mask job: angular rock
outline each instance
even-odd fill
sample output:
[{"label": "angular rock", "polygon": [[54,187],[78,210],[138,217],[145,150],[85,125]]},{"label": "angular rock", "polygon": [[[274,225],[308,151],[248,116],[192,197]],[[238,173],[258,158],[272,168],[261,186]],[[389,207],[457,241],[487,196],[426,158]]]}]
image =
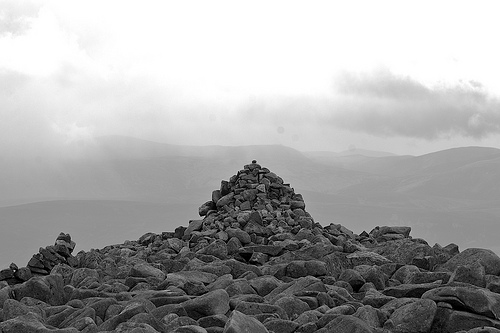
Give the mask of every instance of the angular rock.
[{"label": "angular rock", "polygon": [[455,282],[459,282],[466,283],[477,286],[482,288],[486,287],[486,281],[485,270],[484,266],[477,262],[474,263],[466,266],[458,266],[451,275],[449,281],[450,283]]},{"label": "angular rock", "polygon": [[241,243],[242,244],[247,244],[251,242],[251,240],[250,235],[246,232],[238,228],[228,228],[225,230],[227,233],[229,238],[236,237]]},{"label": "angular rock", "polygon": [[459,309],[463,309],[473,313],[491,318],[496,320],[500,318],[500,294],[494,293],[486,289],[470,286],[466,287],[444,286],[443,287],[435,288],[426,292],[422,295],[422,299],[429,299],[435,302],[445,302],[449,304],[454,308]]},{"label": "angular rock", "polygon": [[207,316],[221,314],[226,314],[229,310],[229,297],[228,293],[224,290],[219,289],[207,293],[203,295],[181,303],[184,308],[190,317],[196,320],[202,317]]},{"label": "angular rock", "polygon": [[437,310],[437,306],[435,302],[429,299],[417,299],[417,300],[396,309],[385,323],[383,327],[389,330],[402,333],[425,333],[430,330]]},{"label": "angular rock", "polygon": [[190,220],[187,228],[184,232],[184,237],[185,239],[189,239],[189,236],[195,231],[200,231],[203,225],[203,220]]},{"label": "angular rock", "polygon": [[108,319],[102,323],[99,327],[99,331],[111,331],[116,329],[118,325],[130,319],[139,313],[143,313],[148,312],[146,308],[143,304],[134,302],[128,305],[118,314]]},{"label": "angular rock", "polygon": [[270,332],[291,333],[296,332],[296,330],[299,326],[299,324],[295,322],[290,320],[278,319],[272,319],[270,320],[266,320],[264,324],[264,325]]},{"label": "angular rock", "polygon": [[211,243],[207,246],[198,251],[197,253],[205,254],[214,256],[220,259],[227,259],[228,255],[228,249],[226,244],[227,243],[222,240],[215,240],[215,241]]},{"label": "angular rock", "polygon": [[386,318],[384,314],[380,310],[376,309],[369,305],[366,305],[359,307],[353,315],[353,316],[358,318],[362,320],[366,323],[371,327],[375,328],[379,328],[382,327],[382,323],[386,321]]},{"label": "angular rock", "polygon": [[59,275],[47,275],[49,276],[35,277],[21,284],[13,286],[12,293],[15,299],[20,301],[23,297],[32,297],[52,305],[61,305],[66,303],[66,295],[64,291],[63,278]]},{"label": "angular rock", "polygon": [[35,333],[42,332],[67,333],[76,333],[80,332],[75,328],[57,329],[50,329],[44,325],[40,319],[32,313],[27,313],[27,314],[18,316],[18,317],[1,322],[0,323],[0,331],[3,333]]},{"label": "angular rock", "polygon": [[438,306],[434,321],[431,328],[430,333],[447,333],[462,332],[469,329],[492,327],[500,330],[500,321],[491,319],[487,317],[464,311],[455,310],[439,306],[439,303]]},{"label": "angular rock", "polygon": [[256,319],[250,316],[244,314],[236,310],[233,310],[224,328],[223,333],[269,333],[263,324]]},{"label": "angular rock", "polygon": [[311,310],[307,303],[294,296],[286,296],[280,298],[274,302],[274,305],[278,306],[284,310],[290,320],[295,320],[298,316],[304,312]]},{"label": "angular rock", "polygon": [[341,281],[344,281],[348,283],[352,286],[353,290],[357,291],[366,281],[365,280],[358,271],[351,269],[345,269],[341,274],[338,279]]},{"label": "angular rock", "polygon": [[330,321],[322,328],[316,331],[316,333],[327,333],[331,332],[340,333],[372,333],[374,332],[370,326],[362,320],[356,317],[348,315],[338,315]]},{"label": "angular rock", "polygon": [[148,264],[142,263],[144,264],[138,264],[133,266],[130,272],[130,276],[134,277],[153,278],[157,279],[157,280],[161,281],[165,279],[166,275],[163,271]]},{"label": "angular rock", "polygon": [[385,295],[400,298],[405,297],[409,297],[420,298],[425,293],[430,290],[438,288],[442,285],[440,281],[435,282],[422,284],[403,284],[398,286],[392,287],[388,287],[381,292]]},{"label": "angular rock", "polygon": [[459,266],[467,266],[472,264],[477,263],[481,264],[484,268],[486,274],[496,275],[500,275],[500,258],[492,251],[488,249],[473,248],[469,248],[456,255],[449,260],[438,268],[440,270],[444,270],[452,272]]}]

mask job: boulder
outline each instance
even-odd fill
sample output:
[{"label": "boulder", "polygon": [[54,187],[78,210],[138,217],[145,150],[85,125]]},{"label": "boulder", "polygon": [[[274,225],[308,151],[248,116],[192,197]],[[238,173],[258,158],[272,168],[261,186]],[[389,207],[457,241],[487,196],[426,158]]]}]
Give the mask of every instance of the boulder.
[{"label": "boulder", "polygon": [[483,266],[485,270],[485,274],[500,275],[500,258],[492,251],[488,249],[474,248],[469,248],[456,255],[449,260],[444,264],[439,266],[437,270],[441,271],[445,270],[446,271],[453,272],[460,266],[470,266],[476,263],[478,263]]},{"label": "boulder", "polygon": [[44,332],[51,333],[49,332],[60,333],[76,333],[80,332],[75,328],[57,329],[50,329],[44,325],[40,319],[35,314],[31,313],[27,313],[5,321],[0,322],[0,332],[5,333],[33,333]]},{"label": "boulder", "polygon": [[236,310],[233,310],[224,328],[223,333],[269,333],[265,326],[260,322],[256,319],[250,316],[244,314]]},{"label": "boulder", "polygon": [[446,307],[439,306],[439,302],[434,321],[431,328],[430,333],[447,333],[462,332],[476,328],[481,328],[486,329],[490,327],[500,329],[500,321],[492,319],[487,317],[464,311],[451,309]]},{"label": "boulder", "polygon": [[418,299],[415,301],[404,305],[396,309],[385,323],[383,328],[400,333],[425,333],[430,330],[437,310],[437,306],[435,302],[429,299]]},{"label": "boulder", "polygon": [[494,293],[487,289],[472,287],[474,286],[443,286],[428,291],[421,295],[422,299],[428,299],[437,302],[444,302],[450,304],[453,308],[466,310],[473,313],[491,318],[496,320],[500,318],[500,294]]},{"label": "boulder", "polygon": [[57,275],[51,275],[40,277],[35,277],[21,284],[16,285],[12,287],[12,293],[15,299],[19,301],[26,297],[31,297],[42,301],[52,305],[61,305],[66,303],[66,295],[64,291],[63,276]]},{"label": "boulder", "polygon": [[264,325],[269,332],[291,333],[296,332],[296,330],[300,325],[294,321],[281,319],[271,319],[265,321]]},{"label": "boulder", "polygon": [[202,317],[207,316],[221,314],[226,314],[229,310],[229,297],[228,293],[224,290],[219,289],[207,293],[201,296],[196,297],[190,300],[181,303],[184,308],[190,317],[196,320]]},{"label": "boulder", "polygon": [[273,304],[283,309],[287,315],[290,320],[294,320],[301,314],[307,311],[311,310],[307,303],[294,296],[286,296],[278,299]]},{"label": "boulder", "polygon": [[366,323],[362,320],[356,317],[348,315],[341,315],[336,316],[330,321],[322,328],[316,331],[316,333],[327,333],[331,332],[340,333],[374,333],[373,329]]}]

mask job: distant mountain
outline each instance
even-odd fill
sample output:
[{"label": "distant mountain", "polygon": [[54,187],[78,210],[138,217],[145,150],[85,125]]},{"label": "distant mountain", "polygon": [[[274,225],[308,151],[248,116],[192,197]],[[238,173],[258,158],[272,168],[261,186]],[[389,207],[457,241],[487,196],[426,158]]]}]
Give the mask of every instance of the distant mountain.
[{"label": "distant mountain", "polygon": [[349,168],[349,164],[369,159],[376,157],[381,157],[398,156],[388,152],[375,151],[360,149],[350,149],[342,152],[320,151],[309,151],[302,153],[306,156],[313,161],[317,163],[329,165]]},{"label": "distant mountain", "polygon": [[499,166],[500,148],[467,147],[446,150],[415,157],[407,156],[365,159],[355,162],[351,160],[349,165],[351,169],[365,172],[376,175],[383,175],[389,178],[357,184],[345,188],[340,191],[343,195],[364,193],[371,196],[386,194],[399,194],[403,193],[456,198],[479,199],[500,198],[500,188],[492,185],[500,183],[500,170]]},{"label": "distant mountain", "polygon": [[13,202],[30,202],[44,200],[75,199],[100,199],[161,201],[170,202],[183,202],[189,198],[198,198],[198,194],[220,187],[220,179],[229,177],[244,164],[249,163],[254,159],[273,169],[281,170],[281,174],[299,187],[310,191],[333,192],[341,188],[362,182],[367,178],[381,178],[361,172],[319,164],[312,161],[299,151],[281,145],[257,146],[180,146],[158,143],[126,137],[103,137],[97,139],[93,145],[85,148],[85,153],[76,158],[45,161],[41,160],[3,162],[0,178],[0,201]]}]

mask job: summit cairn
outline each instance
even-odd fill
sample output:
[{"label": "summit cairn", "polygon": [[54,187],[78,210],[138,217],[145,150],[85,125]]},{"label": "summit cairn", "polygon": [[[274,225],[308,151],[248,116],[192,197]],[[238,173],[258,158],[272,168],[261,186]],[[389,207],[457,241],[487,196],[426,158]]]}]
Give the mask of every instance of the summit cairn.
[{"label": "summit cairn", "polygon": [[[199,206],[199,214],[204,220],[192,220],[183,235],[183,240],[189,241],[195,252],[210,254],[220,258],[225,258],[230,255],[246,259],[253,263],[265,263],[270,256],[276,256],[281,253],[283,247],[268,245],[270,241],[281,238],[272,236],[280,234],[296,235],[302,229],[309,231],[317,226],[310,214],[306,212],[304,198],[299,194],[295,193],[290,184],[284,183],[283,179],[253,160],[251,164],[247,164],[227,181],[222,179],[220,189],[212,191],[212,199]],[[219,241],[215,244],[208,244],[214,236]]]},{"label": "summit cairn", "polygon": [[284,183],[283,179],[268,169],[261,167],[254,159],[251,164],[246,165],[227,181],[223,180],[219,189],[213,191],[211,200],[199,207],[199,215],[203,217],[203,230],[216,229],[223,231],[229,228],[239,228],[254,235],[252,241],[256,243],[264,243],[266,237],[278,232],[291,232],[295,234],[302,228],[312,229],[315,220],[305,210],[305,203],[302,195],[296,194],[290,184]]},{"label": "summit cairn", "polygon": [[488,249],[470,249],[460,252],[455,244],[429,246],[425,240],[410,237],[411,228],[403,226],[380,226],[358,235],[340,224],[320,225],[306,210],[305,200],[277,175],[254,160],[212,192],[212,197],[199,208],[200,219],[191,220],[188,226],[179,226],[174,232],[146,233],[137,240],[73,254],[75,243],[68,234],[60,233],[54,245],[39,250],[25,267],[18,268],[14,263],[0,271],[0,333],[28,332],[93,333],[99,332],[224,333],[246,332],[265,333],[325,333],[334,332],[383,333],[500,332],[500,258]]}]

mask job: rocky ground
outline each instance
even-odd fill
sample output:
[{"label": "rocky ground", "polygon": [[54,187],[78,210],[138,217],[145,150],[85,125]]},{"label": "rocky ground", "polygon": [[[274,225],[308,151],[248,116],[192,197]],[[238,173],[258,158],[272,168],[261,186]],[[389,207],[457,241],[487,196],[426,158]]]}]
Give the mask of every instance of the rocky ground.
[{"label": "rocky ground", "polygon": [[500,332],[500,258],[487,249],[466,249],[461,253],[455,244],[429,246],[425,240],[411,238],[410,227],[384,226],[357,235],[342,225],[321,226],[307,213],[302,196],[275,174],[254,161],[222,184],[199,209],[200,220],[191,220],[188,226],[160,234],[147,233],[138,239],[74,255],[75,243],[68,234],[61,233],[54,244],[40,249],[25,267],[11,266],[0,271],[0,332],[144,332],[208,333],[231,332],[319,333],[406,332]]}]

